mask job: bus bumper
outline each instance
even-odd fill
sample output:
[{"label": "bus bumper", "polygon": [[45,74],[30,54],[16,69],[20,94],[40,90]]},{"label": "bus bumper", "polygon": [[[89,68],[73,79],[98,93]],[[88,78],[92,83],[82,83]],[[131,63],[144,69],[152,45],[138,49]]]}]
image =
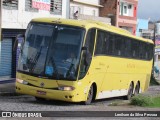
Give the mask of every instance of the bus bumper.
[{"label": "bus bumper", "polygon": [[77,90],[69,91],[56,90],[50,89],[40,88],[32,86],[26,85],[16,82],[16,93],[25,94],[37,97],[48,99],[58,100],[72,102],[80,102],[85,101],[85,94],[79,94],[79,92]]}]

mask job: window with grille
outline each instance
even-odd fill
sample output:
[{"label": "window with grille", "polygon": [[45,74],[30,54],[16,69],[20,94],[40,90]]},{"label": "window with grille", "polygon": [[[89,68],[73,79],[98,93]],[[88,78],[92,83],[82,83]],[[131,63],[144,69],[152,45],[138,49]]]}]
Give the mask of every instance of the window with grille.
[{"label": "window with grille", "polygon": [[60,15],[62,14],[62,0],[51,0],[50,12],[51,14]]},{"label": "window with grille", "polygon": [[25,10],[27,11],[38,12],[38,9],[36,8],[32,8],[32,0],[25,0]]},{"label": "window with grille", "polygon": [[8,9],[13,9],[17,10],[18,8],[18,0],[3,0],[3,1],[2,5],[3,3],[3,8]]}]

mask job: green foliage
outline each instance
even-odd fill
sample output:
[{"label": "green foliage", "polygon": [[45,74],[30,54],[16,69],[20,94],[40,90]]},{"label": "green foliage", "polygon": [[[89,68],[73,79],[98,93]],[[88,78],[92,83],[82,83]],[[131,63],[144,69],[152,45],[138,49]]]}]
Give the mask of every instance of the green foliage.
[{"label": "green foliage", "polygon": [[148,106],[152,104],[153,104],[153,102],[152,97],[139,95],[137,96],[132,97],[131,101],[131,105],[142,106]]},{"label": "green foliage", "polygon": [[160,96],[156,96],[158,97],[154,97],[153,100],[153,104],[148,106],[153,107],[160,107]]},{"label": "green foliage", "polygon": [[160,96],[149,96],[140,95],[132,97],[131,102],[130,104],[133,105],[145,107],[160,107]]}]

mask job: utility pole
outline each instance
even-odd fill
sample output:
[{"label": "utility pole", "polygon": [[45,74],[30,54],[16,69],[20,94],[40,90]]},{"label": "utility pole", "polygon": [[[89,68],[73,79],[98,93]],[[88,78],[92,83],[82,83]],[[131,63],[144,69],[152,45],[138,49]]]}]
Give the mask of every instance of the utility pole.
[{"label": "utility pole", "polygon": [[2,0],[0,0],[0,42],[2,38]]},{"label": "utility pole", "polygon": [[155,57],[155,53],[156,39],[156,22],[154,20],[154,24],[153,22],[154,26],[153,33],[153,41],[154,45],[153,50],[153,57],[152,70],[153,74],[152,72],[151,80],[156,78],[154,76],[154,72],[155,68],[154,70]]},{"label": "utility pole", "polygon": [[[0,43],[2,38],[1,32],[2,32],[1,26],[2,28],[2,0],[0,0]],[[1,67],[1,43],[0,45],[0,69]]]}]

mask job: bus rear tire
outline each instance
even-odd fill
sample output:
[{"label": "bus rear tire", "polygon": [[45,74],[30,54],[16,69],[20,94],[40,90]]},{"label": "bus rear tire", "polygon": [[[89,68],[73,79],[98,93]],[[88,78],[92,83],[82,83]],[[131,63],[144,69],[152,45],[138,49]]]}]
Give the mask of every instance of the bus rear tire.
[{"label": "bus rear tire", "polygon": [[90,87],[90,89],[88,93],[87,100],[83,103],[86,105],[92,104],[91,103],[93,99],[94,94],[93,85]]},{"label": "bus rear tire", "polygon": [[139,94],[140,87],[140,83],[138,82],[137,82],[134,93],[135,96]]},{"label": "bus rear tire", "polygon": [[133,91],[134,87],[133,83],[131,82],[129,87],[127,96],[125,96],[125,100],[130,100],[133,95]]}]

